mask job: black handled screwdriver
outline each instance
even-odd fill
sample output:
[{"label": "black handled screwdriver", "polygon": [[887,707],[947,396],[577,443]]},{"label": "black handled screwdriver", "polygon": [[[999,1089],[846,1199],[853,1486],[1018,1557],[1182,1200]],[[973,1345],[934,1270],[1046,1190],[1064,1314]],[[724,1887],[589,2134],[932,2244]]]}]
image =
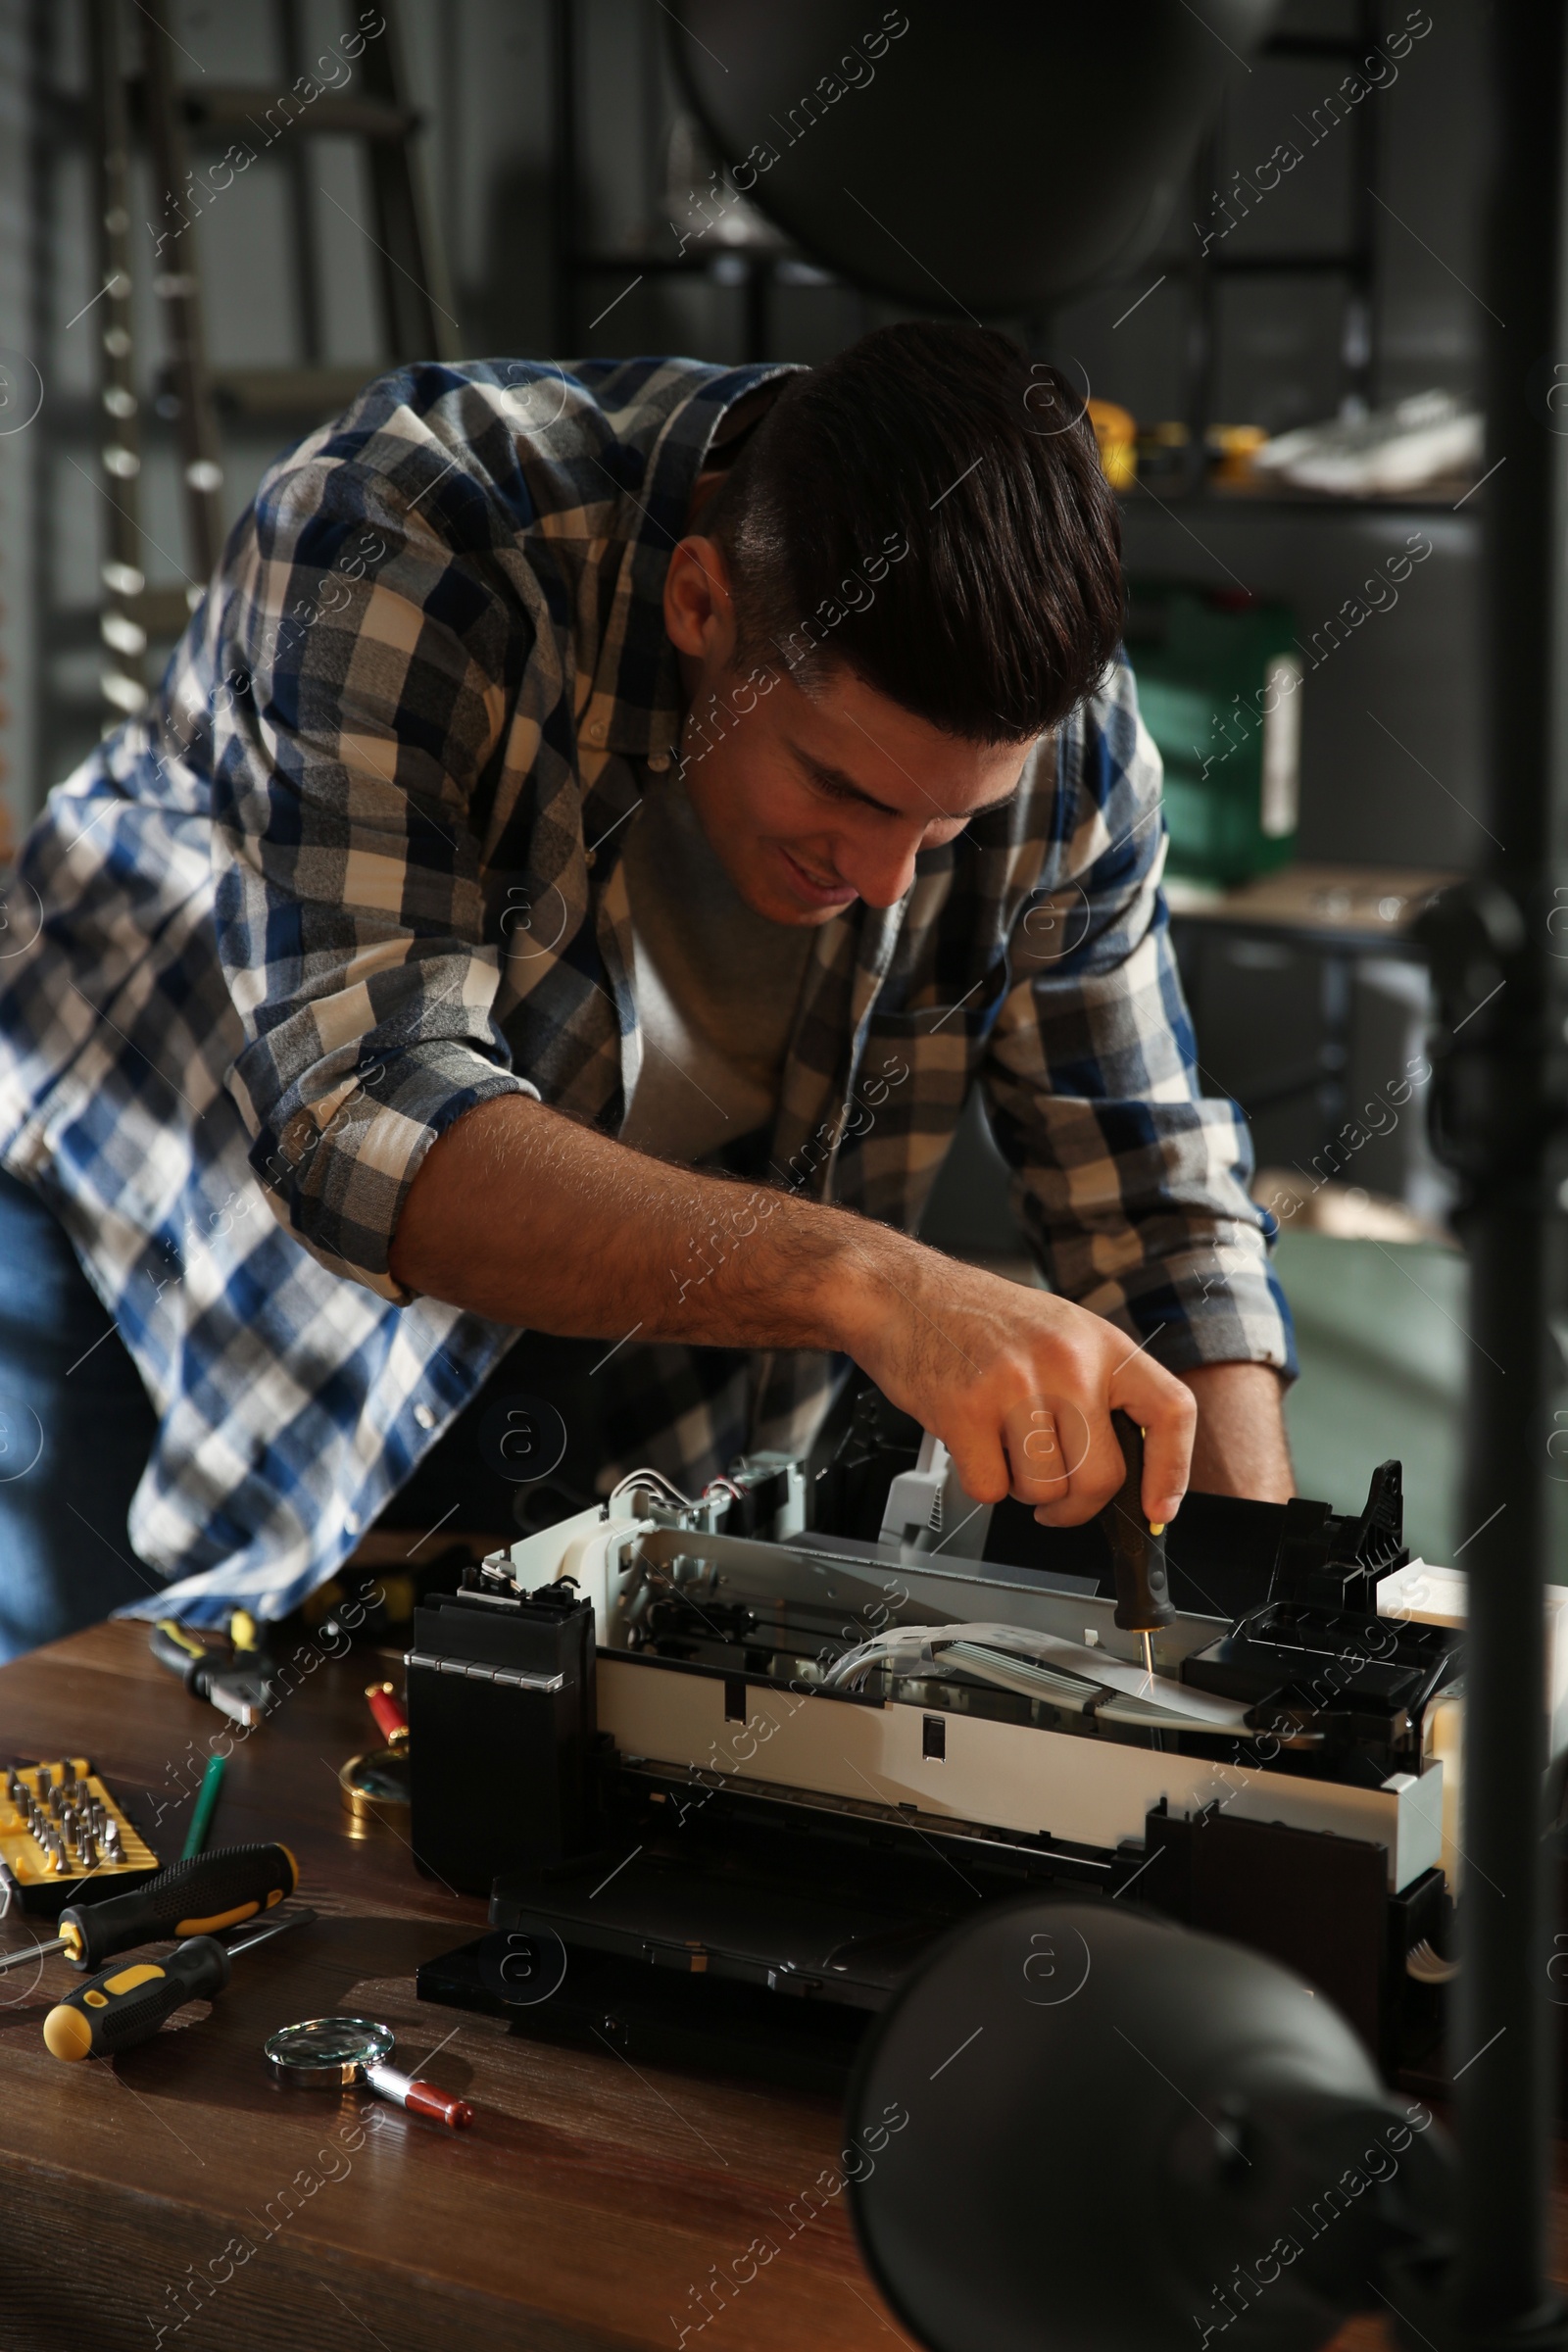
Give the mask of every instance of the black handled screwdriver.
[{"label": "black handled screwdriver", "polygon": [[68,2061],[110,2056],[152,2038],[167,2019],[189,2000],[216,1997],[229,1983],[231,1957],[290,1929],[315,1920],[316,1911],[306,1908],[272,1922],[227,1946],[205,1934],[180,1942],[163,1961],[132,1961],[96,1975],[87,1984],[76,1987],[50,2011],[43,2028],[44,2043],[55,2058]]},{"label": "black handled screwdriver", "polygon": [[237,1925],[271,1908],[296,1889],[299,1869],[289,1848],[275,1843],[255,1843],[215,1850],[173,1865],[137,1888],[91,1903],[69,1906],[59,1914],[61,1933],[55,1939],[0,1957],[0,1972],[60,1950],[79,1969],[96,1970],[113,1955],[150,1941],[205,1936]]},{"label": "black handled screwdriver", "polygon": [[1112,1554],[1116,1592],[1115,1627],[1142,1634],[1146,1671],[1152,1675],[1152,1632],[1172,1622],[1176,1614],[1169,1592],[1163,1523],[1149,1522],[1143,1510],[1144,1432],[1126,1413],[1118,1409],[1109,1416],[1123,1453],[1126,1473],[1122,1487],[1101,1514]]}]

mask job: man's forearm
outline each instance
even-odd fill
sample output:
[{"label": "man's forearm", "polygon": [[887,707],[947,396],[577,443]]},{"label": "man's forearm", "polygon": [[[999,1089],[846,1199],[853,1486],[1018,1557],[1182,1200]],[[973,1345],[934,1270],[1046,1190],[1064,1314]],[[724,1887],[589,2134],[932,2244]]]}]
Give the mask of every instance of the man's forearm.
[{"label": "man's forearm", "polygon": [[1283,1414],[1283,1382],[1270,1366],[1252,1362],[1224,1362],[1196,1367],[1178,1375],[1198,1399],[1199,1413],[1190,1480],[1197,1491],[1275,1501],[1287,1500],[1297,1493]]},{"label": "man's forearm", "polygon": [[980,1502],[1014,1494],[1059,1524],[1080,1524],[1115,1493],[1125,1472],[1109,1415],[1124,1408],[1147,1429],[1143,1503],[1149,1518],[1171,1518],[1184,1492],[1195,1408],[1186,1389],[1114,1326],[1062,1298],[1019,1286],[848,1211],[653,1160],[525,1097],[510,1096],[469,1110],[431,1148],[409,1191],[392,1243],[390,1270],[402,1285],[500,1322],[566,1336],[848,1352],[892,1401],[947,1444],[964,1488]]},{"label": "man's forearm", "polygon": [[652,1159],[525,1097],[511,1096],[482,1104],[463,1117],[429,1152],[406,1199],[389,1263],[398,1282],[497,1321],[564,1336],[616,1339],[636,1327],[641,1339],[761,1348],[844,1348],[855,1296],[870,1276],[872,1260],[895,1253],[904,1238],[837,1209]]}]

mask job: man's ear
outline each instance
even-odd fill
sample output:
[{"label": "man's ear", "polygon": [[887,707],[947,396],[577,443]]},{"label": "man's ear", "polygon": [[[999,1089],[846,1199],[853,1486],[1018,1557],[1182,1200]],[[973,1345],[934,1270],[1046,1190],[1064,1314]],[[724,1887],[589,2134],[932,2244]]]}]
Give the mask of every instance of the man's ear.
[{"label": "man's ear", "polygon": [[663,613],[667,634],[679,653],[703,662],[716,654],[721,667],[734,642],[734,620],[728,571],[723,553],[715,541],[691,533],[678,543],[670,558],[663,590]]}]

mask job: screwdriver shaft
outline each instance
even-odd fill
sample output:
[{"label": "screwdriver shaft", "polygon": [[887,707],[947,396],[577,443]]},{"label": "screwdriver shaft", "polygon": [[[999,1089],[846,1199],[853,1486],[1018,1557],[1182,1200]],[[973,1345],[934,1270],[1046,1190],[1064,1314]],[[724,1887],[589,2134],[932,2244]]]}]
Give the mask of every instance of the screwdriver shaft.
[{"label": "screwdriver shaft", "polygon": [[[318,1916],[314,1909],[305,1907],[275,1921],[227,1947],[232,1954],[248,1949],[292,1927],[307,1924]],[[0,1957],[0,1974],[29,1959],[44,1957],[67,1948],[67,1937],[59,1937],[51,1941]]]},{"label": "screwdriver shaft", "polygon": [[231,1958],[291,1929],[314,1922],[318,1915],[313,1907],[302,1906],[226,1944]]},{"label": "screwdriver shaft", "polygon": [[24,1949],[15,1953],[0,1956],[0,1974],[28,1960],[44,1957],[67,1948],[68,1939],[62,1936],[45,1943]]}]

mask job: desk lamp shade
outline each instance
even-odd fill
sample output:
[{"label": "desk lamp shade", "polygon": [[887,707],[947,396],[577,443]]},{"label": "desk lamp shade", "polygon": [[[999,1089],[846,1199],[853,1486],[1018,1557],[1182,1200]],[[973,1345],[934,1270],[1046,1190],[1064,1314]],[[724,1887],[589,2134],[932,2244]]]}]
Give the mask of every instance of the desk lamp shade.
[{"label": "desk lamp shade", "polygon": [[[1223,85],[1269,29],[1276,0],[1204,0],[1201,13],[1177,0],[1130,0],[1113,12],[1053,0],[990,0],[984,8],[884,9],[874,0],[800,0],[765,9],[753,0],[693,0],[665,17],[677,74],[719,166],[719,205],[736,189],[815,260],[858,284],[924,312],[1006,315],[1054,303],[1134,269],[1154,244]],[[694,201],[688,232],[700,235],[707,215]]]},{"label": "desk lamp shade", "polygon": [[1157,2352],[1223,2343],[1226,2352],[1306,2352],[1329,2341],[1349,2313],[1403,2300],[1401,2265],[1439,2247],[1447,2200],[1448,2155],[1428,2109],[1385,2088],[1360,2041],[1326,1997],[1275,1963],[1228,1942],[1154,1923],[1113,1905],[1035,1899],[986,1908],[941,1943],[871,2029],[849,2092],[842,2162],[857,2232],[873,2276],[909,2332],[933,2352]]}]

